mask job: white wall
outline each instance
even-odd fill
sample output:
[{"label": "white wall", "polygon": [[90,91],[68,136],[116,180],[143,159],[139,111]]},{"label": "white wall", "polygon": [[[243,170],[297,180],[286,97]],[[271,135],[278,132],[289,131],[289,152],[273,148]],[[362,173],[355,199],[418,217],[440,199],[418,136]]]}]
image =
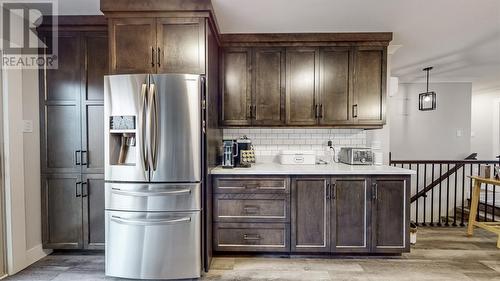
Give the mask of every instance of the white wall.
[{"label": "white wall", "polygon": [[499,155],[500,141],[499,123],[500,121],[499,113],[500,103],[500,91],[495,91],[478,94],[472,94],[472,112],[471,127],[472,131],[471,142],[471,152],[478,152],[478,159],[490,160],[495,159],[495,156]]},{"label": "white wall", "polygon": [[[38,96],[38,71],[30,69],[2,69],[2,88],[3,108],[4,152],[3,158],[5,173],[6,212],[6,232],[8,273],[13,274],[23,269],[44,256],[48,253],[42,249],[41,232],[41,202],[40,179],[40,147]],[[23,120],[31,120],[33,124],[33,133],[23,133]],[[21,28],[22,24],[15,24],[14,28]],[[18,31],[12,34],[23,34]]]},{"label": "white wall", "polygon": [[[41,237],[41,206],[40,177],[40,161],[38,113],[38,82],[36,70],[3,70],[3,85],[2,94],[4,101],[4,150],[6,202],[6,230],[8,274],[14,274],[47,254],[42,250]],[[33,133],[23,133],[23,119],[33,120]]]},{"label": "white wall", "polygon": [[[433,111],[418,111],[418,94],[425,91],[425,83],[408,83],[399,85],[399,90],[395,97],[388,97],[388,105],[391,109],[388,113],[389,122],[391,126],[390,131],[390,148],[393,159],[410,160],[433,160],[462,159],[469,154],[471,146],[470,142],[471,112],[471,83],[431,83],[429,88],[437,93],[437,109]],[[462,136],[456,135],[459,130]]]}]

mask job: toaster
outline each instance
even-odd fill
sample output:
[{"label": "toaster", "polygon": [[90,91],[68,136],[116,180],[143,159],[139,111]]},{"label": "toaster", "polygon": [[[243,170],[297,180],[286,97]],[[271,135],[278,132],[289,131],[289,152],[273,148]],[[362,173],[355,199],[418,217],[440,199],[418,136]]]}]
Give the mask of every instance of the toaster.
[{"label": "toaster", "polygon": [[339,154],[339,162],[351,165],[372,165],[373,163],[373,153],[370,148],[345,147],[342,147]]}]

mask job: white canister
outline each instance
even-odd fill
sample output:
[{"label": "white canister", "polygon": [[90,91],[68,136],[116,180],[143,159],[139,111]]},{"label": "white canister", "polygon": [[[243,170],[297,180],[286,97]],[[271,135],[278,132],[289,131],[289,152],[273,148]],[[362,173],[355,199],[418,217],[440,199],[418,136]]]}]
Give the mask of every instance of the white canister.
[{"label": "white canister", "polygon": [[374,153],[373,151],[374,159],[374,165],[383,165],[383,153],[379,151],[375,151]]}]

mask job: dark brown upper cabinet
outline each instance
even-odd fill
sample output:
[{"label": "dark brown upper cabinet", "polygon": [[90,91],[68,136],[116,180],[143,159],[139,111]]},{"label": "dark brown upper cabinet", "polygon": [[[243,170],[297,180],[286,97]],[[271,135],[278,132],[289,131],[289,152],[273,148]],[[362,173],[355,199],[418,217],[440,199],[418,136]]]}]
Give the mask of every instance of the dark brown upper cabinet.
[{"label": "dark brown upper cabinet", "polygon": [[317,120],[319,107],[317,100],[319,84],[319,48],[288,48],[286,52],[286,125],[317,125]]},{"label": "dark brown upper cabinet", "polygon": [[285,50],[281,48],[228,48],[223,51],[222,66],[222,108],[222,123],[227,126],[242,125],[279,125],[285,123]]},{"label": "dark brown upper cabinet", "polygon": [[154,53],[156,48],[156,18],[113,18],[109,20],[110,44],[110,72],[115,74],[124,73],[154,73],[156,70],[156,58]]},{"label": "dark brown upper cabinet", "polygon": [[[387,59],[387,44],[392,38],[392,34],[378,34],[250,34],[222,35],[223,46],[222,71],[223,80],[222,91],[223,101],[222,126],[280,126],[380,128],[385,122],[385,106]],[[349,36],[353,37],[352,42],[346,43]]]},{"label": "dark brown upper cabinet", "polygon": [[351,115],[352,93],[352,72],[353,52],[351,48],[347,47],[326,47],[321,49],[320,54],[320,73],[319,110],[319,125],[337,125],[350,124],[354,121]]},{"label": "dark brown upper cabinet", "polygon": [[205,50],[204,19],[200,18],[159,18],[156,20],[157,30],[157,48],[156,52],[157,56],[157,73],[182,73],[199,74],[204,73],[205,67]]},{"label": "dark brown upper cabinet", "polygon": [[352,115],[355,124],[370,125],[383,125],[385,122],[385,102],[386,88],[387,54],[386,47],[357,47],[354,56],[354,75],[353,96]]},{"label": "dark brown upper cabinet", "polygon": [[253,77],[252,110],[252,125],[281,125],[285,123],[285,50],[282,48],[255,48],[253,54],[253,59],[252,68],[254,73]]},{"label": "dark brown upper cabinet", "polygon": [[222,115],[221,120],[224,125],[251,125],[251,120],[252,107],[251,100],[252,79],[251,76],[251,60],[252,54],[251,49],[245,48],[232,48],[223,50],[221,66],[223,75],[222,76]]},{"label": "dark brown upper cabinet", "polygon": [[180,73],[201,74],[205,73],[205,28],[204,19],[200,18],[149,18],[127,17],[125,18],[113,18],[109,19],[110,45],[110,55],[111,59],[110,68],[111,73]]}]

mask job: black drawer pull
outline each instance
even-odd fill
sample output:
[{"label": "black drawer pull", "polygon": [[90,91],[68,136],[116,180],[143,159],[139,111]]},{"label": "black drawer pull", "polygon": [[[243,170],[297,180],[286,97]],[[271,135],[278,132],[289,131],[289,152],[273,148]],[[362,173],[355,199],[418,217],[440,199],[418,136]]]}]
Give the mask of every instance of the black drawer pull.
[{"label": "black drawer pull", "polygon": [[260,188],[259,184],[248,184],[244,186],[246,190],[247,189],[258,189]]},{"label": "black drawer pull", "polygon": [[244,213],[251,214],[255,214],[259,212],[260,207],[258,206],[254,206],[246,205],[248,206],[244,206],[243,209],[246,212]]},{"label": "black drawer pull", "polygon": [[243,237],[244,240],[260,240],[263,239],[259,236],[261,235],[255,234],[244,234]]}]

